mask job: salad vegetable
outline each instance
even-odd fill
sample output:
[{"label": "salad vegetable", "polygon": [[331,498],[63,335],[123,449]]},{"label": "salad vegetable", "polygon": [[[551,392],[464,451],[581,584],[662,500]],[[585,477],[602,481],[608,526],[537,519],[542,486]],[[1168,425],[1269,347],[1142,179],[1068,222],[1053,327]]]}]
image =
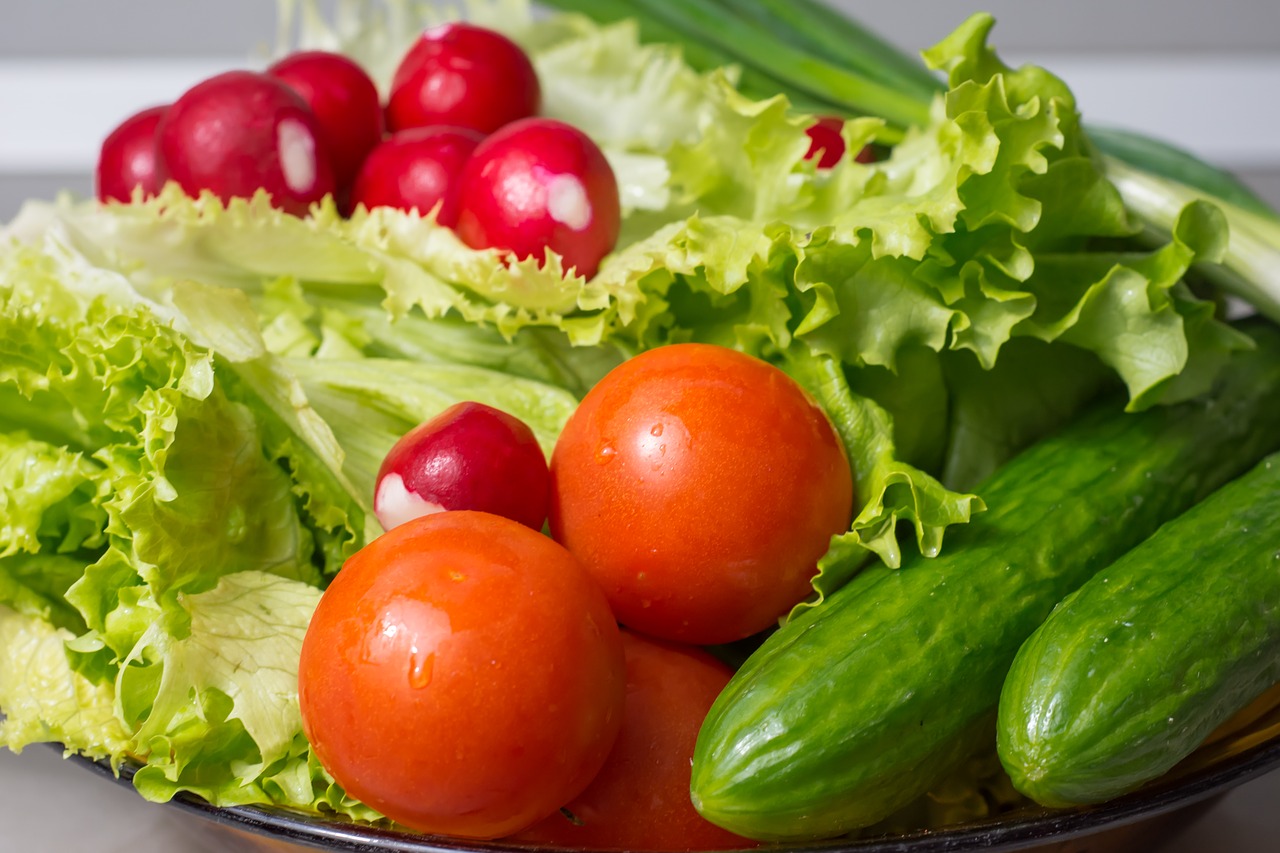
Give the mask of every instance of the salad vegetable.
[{"label": "salad vegetable", "polygon": [[161,187],[156,172],[154,139],[157,126],[168,108],[163,106],[147,108],[126,119],[104,140],[95,172],[96,195],[100,201],[130,201],[136,188],[140,188],[144,196],[154,196]]},{"label": "salad vegetable", "polygon": [[457,219],[459,184],[456,178],[482,138],[478,133],[462,128],[435,126],[402,131],[379,143],[363,162],[356,177],[351,196],[351,206],[362,205],[368,209],[385,206],[434,216],[436,222],[447,227],[455,227]]},{"label": "salad vegetable", "polygon": [[661,642],[624,630],[622,640],[626,663],[626,694],[621,731],[603,768],[583,793],[537,824],[510,837],[509,841],[544,846],[629,850],[740,850],[755,846],[753,842],[715,826],[695,811],[689,798],[690,762],[699,728],[711,704],[733,674],[726,665],[702,650]]},{"label": "salad vegetable", "polygon": [[284,83],[300,95],[315,116],[323,146],[328,153],[334,175],[335,185],[341,190],[348,189],[369,152],[382,140],[385,124],[382,104],[374,83],[357,63],[342,55],[323,51],[299,51],[282,58],[267,69],[268,75]]},{"label": "salad vegetable", "polygon": [[424,31],[404,56],[391,83],[387,107],[388,122],[393,131],[441,125],[466,128],[488,135],[517,120],[535,115],[538,111],[541,97],[537,74],[522,48],[495,30],[462,22],[451,22]]},{"label": "salad vegetable", "polygon": [[980,489],[992,508],[955,534],[955,545],[933,560],[915,556],[899,570],[870,566],[818,606],[799,615],[765,640],[717,699],[698,738],[691,792],[703,816],[734,831],[763,839],[810,839],[836,836],[878,822],[925,794],[963,761],[990,745],[1002,684],[1019,648],[1062,599],[1168,522],[1280,446],[1280,332],[1270,325],[1257,329],[1257,350],[1233,361],[1215,392],[1204,400],[1124,416],[1113,406],[1101,407],[1003,465]]},{"label": "salad vegetable", "polygon": [[[921,125],[920,109],[941,94],[945,84],[912,57],[900,52],[852,19],[815,0],[784,3],[773,0],[748,0],[733,4],[707,0],[678,0],[670,3],[647,0],[546,0],[547,5],[588,15],[600,21],[634,21],[647,41],[682,44],[686,59],[698,69],[740,65],[742,90],[760,98],[787,92],[794,102],[816,112],[876,116],[888,122],[880,138],[893,142],[902,128]],[[1227,217],[1234,233],[1249,236],[1231,241],[1220,263],[1202,268],[1201,273],[1275,320],[1280,314],[1280,215],[1240,180],[1169,143],[1119,129],[1089,128],[1088,137],[1098,150],[1093,154],[1134,215],[1155,235],[1168,235],[1179,211],[1193,199],[1210,199]],[[1005,71],[993,55],[984,60],[985,69],[956,62],[940,66],[937,50],[923,56],[930,67],[946,69],[953,87],[959,77]],[[995,20],[981,13],[968,21],[974,28],[989,31]]]},{"label": "salad vegetable", "polygon": [[1042,804],[1059,806],[1099,802],[1118,796],[1166,773],[1243,707],[1280,680],[1280,593],[1274,589],[1280,555],[1280,456],[1273,455],[1170,523],[1065,599],[1021,647],[1002,688],[997,734],[1000,757],[1018,788]]},{"label": "salad vegetable", "polygon": [[[842,133],[844,121],[837,117],[826,116],[819,118],[805,130],[810,139],[810,147],[806,154],[806,158],[815,159],[819,169],[830,168],[840,162],[846,151],[846,146]],[[855,156],[856,161],[864,163],[872,162],[875,158],[871,146],[864,146]]]},{"label": "salad vegetable", "polygon": [[170,106],[156,131],[157,168],[162,181],[174,181],[192,196],[208,189],[224,200],[251,197],[255,192],[265,191],[276,205],[294,214],[304,214],[311,204],[332,193],[335,187],[333,168],[324,130],[306,102],[287,84],[266,75],[244,71],[229,71],[196,85]]},{"label": "salad vegetable", "polygon": [[[788,626],[815,624],[870,559],[885,563],[854,582],[921,576],[936,555],[963,563],[966,537],[946,533],[983,510],[990,473],[1110,389],[1134,412],[1200,399],[1255,341],[1223,321],[1216,299],[1225,290],[1280,318],[1280,223],[1221,174],[1148,142],[1083,128],[1070,89],[1043,68],[1006,68],[988,44],[990,18],[973,17],[914,63],[814,2],[557,2],[589,14],[534,15],[525,0],[475,0],[453,26],[406,0],[340,0],[330,21],[309,1],[284,4],[288,47],[347,56],[394,103],[389,122],[497,122],[458,171],[462,181],[401,202],[361,190],[349,205],[322,103],[269,76],[236,71],[187,92],[158,122],[157,171],[175,180],[156,192],[126,176],[129,203],[33,202],[0,233],[0,591],[0,742],[14,749],[49,739],[113,763],[136,762],[138,790],[157,801],[187,790],[220,805],[256,803],[488,836],[517,830],[512,812],[454,824],[459,802],[364,786],[403,768],[404,743],[429,762],[450,760],[437,737],[488,749],[476,733],[393,721],[396,738],[338,745],[322,720],[340,666],[393,705],[445,685],[449,668],[435,659],[429,685],[421,652],[390,642],[383,668],[334,640],[296,690],[305,636],[327,585],[337,610],[362,561],[414,561],[392,547],[425,531],[470,525],[471,561],[513,536],[568,573],[574,557],[528,528],[440,513],[385,534],[374,512],[380,465],[401,436],[463,400],[519,418],[549,455],[581,402],[618,364],[709,343],[746,353],[794,398],[800,385],[825,412],[823,441],[800,440],[783,458],[845,445],[829,514],[806,547],[804,576],[756,622],[719,634],[674,633],[703,641],[755,631],[807,594]],[[521,821],[540,819],[581,792],[613,743],[599,696],[561,670],[568,730],[590,734],[563,767],[531,754],[521,774],[486,763],[454,767],[469,784],[501,777],[520,787]],[[428,79],[472,42],[504,46],[517,106],[472,92],[465,105],[423,105]],[[736,542],[776,532],[735,481],[694,512],[666,517],[691,542]],[[990,761],[957,764],[926,808],[941,819],[974,816],[1004,796]],[[513,609],[524,627],[500,638],[532,675],[544,661],[527,610]],[[745,477],[778,446],[728,450],[707,463]],[[1051,539],[1051,513],[996,506],[992,516]],[[817,117],[838,117],[843,157],[812,157]],[[777,416],[766,400],[745,396],[732,411],[744,432]],[[387,187],[412,167],[365,157],[369,186]],[[522,719],[499,697],[490,702],[509,735]],[[547,586],[545,620],[573,620]],[[625,546],[630,518],[593,535]],[[501,173],[536,188],[524,199],[492,179]],[[359,748],[376,757],[372,770],[341,761]],[[906,802],[897,781],[876,791]],[[501,621],[474,599],[487,629]],[[566,746],[547,734],[542,758]],[[567,654],[603,659],[575,641]],[[470,723],[466,707],[443,710]]]},{"label": "salad vegetable", "polygon": [[599,581],[618,620],[628,627],[663,639],[701,644],[729,643],[765,630],[807,596],[815,570],[832,537],[847,530],[854,497],[849,461],[827,417],[786,373],[762,361],[725,348],[701,344],[676,344],[643,352],[612,371],[589,392],[564,427],[551,460],[552,493],[550,530]]},{"label": "salad vegetable", "polygon": [[298,671],[299,698],[307,737],[321,761],[354,796],[396,821],[425,832],[475,838],[496,838],[529,826],[581,793],[603,766],[621,727],[627,674],[618,629],[603,595],[580,564],[561,545],[525,526],[486,512],[439,512],[394,528],[350,558],[323,596],[307,630]]},{"label": "salad vegetable", "polygon": [[475,510],[507,517],[535,530],[541,530],[548,516],[549,474],[545,458],[530,427],[506,413],[480,403],[466,402],[453,405],[434,418],[410,430],[389,450],[380,467],[374,495],[374,510],[384,528],[388,530],[422,515],[448,510]]},{"label": "salad vegetable", "polygon": [[559,121],[542,118],[527,118],[508,124],[481,141],[465,164],[459,177],[457,233],[471,248],[495,248],[509,252],[520,260],[533,259],[541,263],[545,255],[557,254],[568,274],[594,278],[602,260],[615,246],[620,228],[621,210],[617,180],[607,159],[594,142],[580,130]]}]

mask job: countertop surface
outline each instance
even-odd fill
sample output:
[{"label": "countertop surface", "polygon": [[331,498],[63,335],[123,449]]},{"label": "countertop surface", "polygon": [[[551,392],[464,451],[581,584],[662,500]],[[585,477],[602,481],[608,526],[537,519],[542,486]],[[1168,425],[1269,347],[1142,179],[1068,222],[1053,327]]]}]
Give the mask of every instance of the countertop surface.
[{"label": "countertop surface", "polygon": [[[201,819],[145,802],[129,789],[62,759],[56,751],[34,746],[18,756],[0,748],[0,853],[232,853],[242,847]],[[1280,833],[1280,773],[1272,773],[1234,789],[1187,829],[1160,848],[1159,853],[1206,853],[1211,850],[1237,853],[1274,853]]]}]

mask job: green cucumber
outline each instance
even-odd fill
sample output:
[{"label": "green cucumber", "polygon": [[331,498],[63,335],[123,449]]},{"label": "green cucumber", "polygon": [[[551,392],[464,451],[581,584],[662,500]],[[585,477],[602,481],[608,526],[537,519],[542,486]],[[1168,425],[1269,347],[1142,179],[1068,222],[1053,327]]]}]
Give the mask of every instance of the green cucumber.
[{"label": "green cucumber", "polygon": [[705,817],[737,833],[763,839],[826,838],[874,823],[922,794],[965,757],[993,743],[996,707],[1004,678],[1020,646],[1064,596],[1176,516],[1280,446],[1280,329],[1259,325],[1253,332],[1258,348],[1231,361],[1213,394],[1191,403],[1125,415],[1114,409],[1096,412],[1009,461],[977,490],[991,509],[949,536],[942,556],[905,558],[899,571],[879,566],[865,570],[827,600],[793,619],[751,656],[713,706],[697,740],[691,786],[692,799]]},{"label": "green cucumber", "polygon": [[1061,806],[1102,802],[1160,776],[1193,751],[1218,726],[1280,679],[1280,455],[1275,455],[1166,525],[1066,598],[1021,648],[1007,677],[999,703],[998,753],[1016,788],[1042,805]]}]

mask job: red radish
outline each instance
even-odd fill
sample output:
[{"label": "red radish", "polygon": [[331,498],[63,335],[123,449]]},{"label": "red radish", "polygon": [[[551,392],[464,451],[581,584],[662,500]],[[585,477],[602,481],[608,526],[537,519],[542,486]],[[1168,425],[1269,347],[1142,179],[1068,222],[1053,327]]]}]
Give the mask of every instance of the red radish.
[{"label": "red radish", "polygon": [[[837,117],[820,117],[813,125],[805,130],[812,141],[804,159],[811,159],[818,157],[817,167],[824,169],[834,167],[845,154],[846,144],[842,134],[843,120]],[[875,159],[871,147],[866,145],[855,157],[856,162],[869,163]]]},{"label": "red radish", "polygon": [[487,134],[515,120],[536,114],[540,104],[541,94],[536,73],[528,57],[519,46],[497,32],[465,23],[452,23],[426,30],[402,60],[393,79],[386,118],[392,131],[439,124],[466,127]]},{"label": "red radish", "polygon": [[236,70],[212,77],[187,91],[170,108],[157,129],[158,172],[180,184],[192,197],[207,189],[225,201],[235,197],[250,197],[260,188],[270,193],[273,205],[294,214],[304,215],[309,206],[334,190],[332,167],[315,116],[299,95],[283,83],[264,74]]},{"label": "red radish", "polygon": [[147,197],[159,193],[160,185],[156,172],[155,151],[156,130],[168,107],[159,106],[144,110],[128,118],[112,131],[103,142],[96,170],[97,197],[101,201],[115,200],[130,202],[135,188],[140,186]]},{"label": "red radish", "polygon": [[343,55],[321,51],[307,51],[289,55],[267,69],[267,74],[285,83],[302,97],[314,113],[332,163],[335,182],[340,188],[349,186],[366,156],[382,139],[384,128],[383,110],[375,84],[358,64]]},{"label": "red radish", "polygon": [[374,500],[374,513],[387,531],[420,516],[440,511],[474,510],[502,516],[541,531],[549,508],[549,474],[544,455],[531,430],[517,418],[481,403],[465,402],[454,405],[404,435],[387,454],[379,470]]},{"label": "red radish", "polygon": [[452,228],[457,218],[458,177],[464,165],[483,137],[478,133],[469,129],[436,126],[401,131],[379,145],[369,154],[356,177],[351,196],[351,206],[362,204],[369,210],[382,205],[408,211],[415,208],[424,215],[440,204],[436,222]]},{"label": "red radish", "polygon": [[619,234],[621,216],[618,187],[613,171],[600,149],[581,131],[553,119],[531,118],[512,123],[483,141],[467,163],[461,178],[457,233],[472,248],[497,248],[511,251],[517,258],[542,257],[547,248],[561,255],[566,269],[575,268],[579,276],[594,277],[602,258],[613,249]]}]

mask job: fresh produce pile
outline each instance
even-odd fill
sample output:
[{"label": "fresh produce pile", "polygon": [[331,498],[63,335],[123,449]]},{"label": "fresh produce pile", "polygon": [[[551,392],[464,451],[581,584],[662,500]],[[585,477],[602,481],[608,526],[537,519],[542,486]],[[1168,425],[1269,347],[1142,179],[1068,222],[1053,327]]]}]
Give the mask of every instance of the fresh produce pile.
[{"label": "fresh produce pile", "polygon": [[1162,775],[1280,676],[1279,526],[1280,332],[1265,319],[1227,323],[1224,294],[1280,320],[1280,219],[1231,178],[1159,143],[1084,126],[1069,88],[1043,68],[1006,68],[987,43],[993,21],[978,14],[915,63],[814,2],[553,2],[578,12],[536,16],[523,0],[473,2],[462,24],[404,4],[348,1],[327,22],[312,4],[284,4],[281,58],[264,73],[231,71],[126,121],[103,144],[97,201],[31,202],[0,236],[0,746],[50,742],[136,770],[135,787],[152,801],[189,791],[218,805],[262,804],[474,838],[601,848],[706,849],[943,825],[1025,805],[1068,806],[1116,797]]}]

